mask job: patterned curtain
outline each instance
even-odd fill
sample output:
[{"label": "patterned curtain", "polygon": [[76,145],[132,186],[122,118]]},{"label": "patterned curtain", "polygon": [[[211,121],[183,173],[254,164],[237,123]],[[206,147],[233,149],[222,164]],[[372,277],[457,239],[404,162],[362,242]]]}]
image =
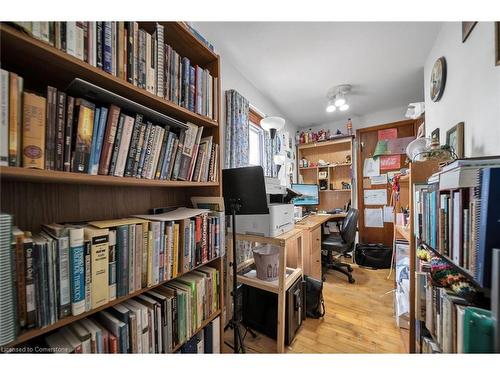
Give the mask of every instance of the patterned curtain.
[{"label": "patterned curtain", "polygon": [[249,159],[249,101],[235,90],[228,90],[226,93],[226,118],[225,141],[225,168],[234,168],[248,165]]},{"label": "patterned curtain", "polygon": [[280,149],[280,138],[279,134],[276,134],[275,138],[271,140],[270,132],[264,130],[264,156],[262,164],[264,171],[264,175],[270,177],[278,177],[278,166],[274,163],[273,156],[279,153]]}]

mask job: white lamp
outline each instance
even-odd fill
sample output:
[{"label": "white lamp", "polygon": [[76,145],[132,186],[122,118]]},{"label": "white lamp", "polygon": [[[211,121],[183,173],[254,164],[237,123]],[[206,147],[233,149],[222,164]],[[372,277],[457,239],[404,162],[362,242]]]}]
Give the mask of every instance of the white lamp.
[{"label": "white lamp", "polygon": [[336,109],[336,108],[335,104],[333,100],[329,100],[326,108],[326,112],[331,113],[335,111]]},{"label": "white lamp", "polygon": [[284,128],[285,122],[283,118],[275,116],[271,116],[265,118],[260,121],[260,124],[263,129],[267,131],[270,131],[271,139],[274,139],[276,132]]},{"label": "white lamp", "polygon": [[336,97],[335,102],[335,106],[342,110],[341,107],[346,104],[346,100],[343,94],[341,93],[339,93]]},{"label": "white lamp", "polygon": [[345,103],[339,107],[340,112],[341,111],[345,111],[349,109],[349,105],[346,103]]}]

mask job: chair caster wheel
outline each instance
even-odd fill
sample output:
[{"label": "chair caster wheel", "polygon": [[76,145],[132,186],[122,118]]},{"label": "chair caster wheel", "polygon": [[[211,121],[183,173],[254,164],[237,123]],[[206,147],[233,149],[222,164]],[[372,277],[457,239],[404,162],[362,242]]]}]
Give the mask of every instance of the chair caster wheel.
[{"label": "chair caster wheel", "polygon": [[353,278],[349,278],[349,283],[351,284],[355,283],[355,279]]}]

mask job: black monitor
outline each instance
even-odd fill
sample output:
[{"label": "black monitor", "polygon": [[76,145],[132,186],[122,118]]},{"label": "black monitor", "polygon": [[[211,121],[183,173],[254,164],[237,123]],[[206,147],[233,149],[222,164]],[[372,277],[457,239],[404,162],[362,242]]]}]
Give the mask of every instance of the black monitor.
[{"label": "black monitor", "polygon": [[292,184],[291,187],[294,190],[302,193],[302,196],[293,199],[293,204],[296,206],[312,206],[319,205],[319,186],[316,184]]},{"label": "black monitor", "polygon": [[237,213],[238,215],[269,214],[263,170],[261,166],[251,166],[249,167],[244,167],[228,169],[223,169],[222,174],[223,194],[226,214],[231,215],[231,202],[237,199],[239,206]]}]

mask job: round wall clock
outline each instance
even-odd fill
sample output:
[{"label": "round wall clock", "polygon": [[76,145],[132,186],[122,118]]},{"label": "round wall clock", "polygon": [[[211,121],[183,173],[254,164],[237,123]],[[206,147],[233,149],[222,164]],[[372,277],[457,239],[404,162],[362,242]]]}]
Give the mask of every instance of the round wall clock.
[{"label": "round wall clock", "polygon": [[433,66],[431,74],[430,91],[430,96],[432,101],[436,102],[440,100],[444,91],[445,86],[446,82],[446,75],[447,71],[446,66],[446,61],[444,57],[439,57],[436,61]]}]

